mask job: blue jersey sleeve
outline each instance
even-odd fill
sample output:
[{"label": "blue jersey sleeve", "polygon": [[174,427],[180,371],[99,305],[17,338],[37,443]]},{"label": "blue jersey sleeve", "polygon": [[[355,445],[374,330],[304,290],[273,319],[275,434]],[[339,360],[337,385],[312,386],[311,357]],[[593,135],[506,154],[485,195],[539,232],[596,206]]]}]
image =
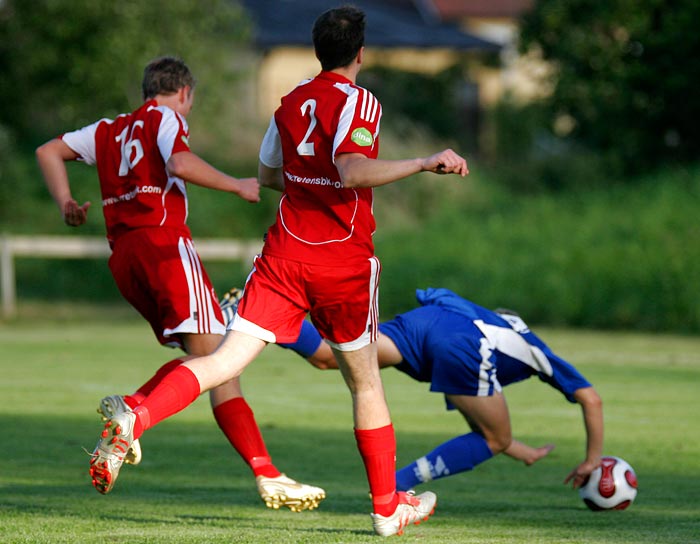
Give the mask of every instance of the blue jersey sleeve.
[{"label": "blue jersey sleeve", "polygon": [[591,383],[582,376],[577,369],[567,362],[553,354],[547,355],[552,365],[553,373],[551,376],[539,375],[540,379],[560,391],[572,403],[576,401],[573,395],[575,391],[582,388],[591,387]]},{"label": "blue jersey sleeve", "polygon": [[319,333],[311,322],[304,320],[297,341],[293,343],[278,343],[279,346],[286,349],[291,349],[303,357],[307,358],[314,354],[318,349],[322,341],[322,339]]}]

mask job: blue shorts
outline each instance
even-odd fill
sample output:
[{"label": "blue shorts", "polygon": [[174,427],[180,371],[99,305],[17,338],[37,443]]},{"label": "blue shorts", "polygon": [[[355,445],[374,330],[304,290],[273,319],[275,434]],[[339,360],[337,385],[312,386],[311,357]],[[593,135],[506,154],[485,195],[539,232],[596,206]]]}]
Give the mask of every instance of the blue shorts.
[{"label": "blue shorts", "polygon": [[498,380],[494,353],[487,340],[472,320],[452,312],[447,312],[435,306],[425,306],[400,315],[391,321],[380,324],[380,331],[391,339],[396,345],[405,360],[396,367],[419,381],[430,382],[430,391],[453,395],[480,396],[491,396],[496,392],[501,391],[501,386]]}]

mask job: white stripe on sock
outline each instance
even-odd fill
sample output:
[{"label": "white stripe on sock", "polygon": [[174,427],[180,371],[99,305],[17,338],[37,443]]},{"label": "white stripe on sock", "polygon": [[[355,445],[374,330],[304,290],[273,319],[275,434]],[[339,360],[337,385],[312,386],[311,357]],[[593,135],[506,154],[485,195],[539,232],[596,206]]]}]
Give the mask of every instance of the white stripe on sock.
[{"label": "white stripe on sock", "polygon": [[417,476],[420,478],[422,482],[428,482],[432,480],[431,468],[431,464],[425,456],[416,460]]}]

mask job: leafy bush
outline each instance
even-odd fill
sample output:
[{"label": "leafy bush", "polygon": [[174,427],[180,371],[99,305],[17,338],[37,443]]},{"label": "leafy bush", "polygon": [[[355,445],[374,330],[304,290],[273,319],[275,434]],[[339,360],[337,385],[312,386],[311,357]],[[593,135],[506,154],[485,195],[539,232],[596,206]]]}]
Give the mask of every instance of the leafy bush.
[{"label": "leafy bush", "polygon": [[142,102],[140,85],[144,66],[153,58],[163,55],[178,55],[188,63],[198,81],[197,117],[205,119],[213,133],[223,136],[233,133],[229,99],[232,88],[249,66],[239,51],[248,38],[249,27],[239,5],[225,0],[174,0],[95,2],[89,0],[25,2],[18,0],[7,0],[0,3],[0,62],[3,71],[0,80],[0,121],[15,133],[19,140],[33,146],[64,131],[81,127],[98,119],[134,109]]},{"label": "leafy bush", "polygon": [[610,171],[607,162],[599,155],[574,142],[558,137],[548,125],[547,110],[541,103],[520,104],[505,98],[487,112],[487,128],[483,157],[496,181],[516,193],[529,193],[553,191],[573,191],[604,187],[616,178],[617,169]]}]

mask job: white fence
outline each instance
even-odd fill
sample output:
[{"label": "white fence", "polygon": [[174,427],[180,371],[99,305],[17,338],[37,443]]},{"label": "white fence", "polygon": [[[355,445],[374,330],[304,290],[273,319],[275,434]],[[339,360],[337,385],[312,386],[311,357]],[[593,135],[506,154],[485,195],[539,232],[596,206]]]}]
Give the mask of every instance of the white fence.
[{"label": "white fence", "polygon": [[[97,237],[45,236],[20,236],[2,235],[0,239],[0,283],[2,290],[2,316],[6,319],[14,317],[17,311],[16,292],[15,257],[46,258],[108,258],[111,251],[105,238]],[[221,239],[197,239],[194,244],[202,260],[246,260],[252,263],[254,256],[260,252],[262,245],[261,241]]]}]

